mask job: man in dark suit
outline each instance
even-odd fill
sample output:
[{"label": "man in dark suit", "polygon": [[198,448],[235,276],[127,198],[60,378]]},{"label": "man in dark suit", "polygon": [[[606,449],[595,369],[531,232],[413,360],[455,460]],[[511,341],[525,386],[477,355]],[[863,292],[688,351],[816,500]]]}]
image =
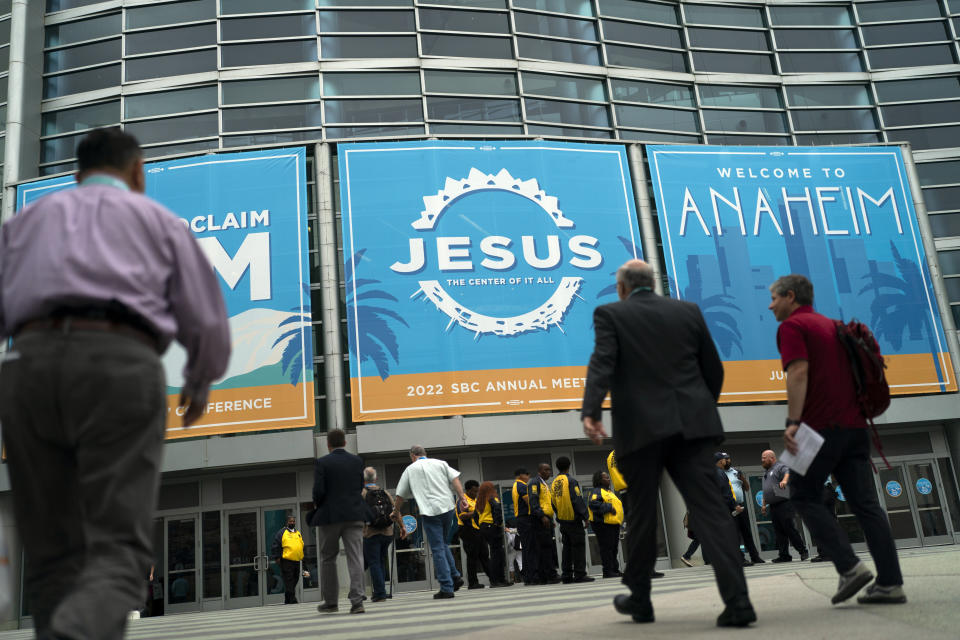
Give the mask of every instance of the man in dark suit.
[{"label": "man in dark suit", "polygon": [[310,524],[319,527],[320,537],[320,583],[323,602],[317,609],[322,613],[336,612],[338,608],[339,583],[336,564],[341,538],[345,549],[350,583],[348,596],[351,604],[350,613],[363,613],[363,548],[362,533],[367,511],[361,495],[364,486],[363,471],[364,465],[361,458],[344,450],[346,439],[343,430],[335,429],[327,433],[327,445],[329,454],[316,460],[313,499],[316,510]]},{"label": "man in dark suit", "polygon": [[617,290],[620,301],[598,307],[594,313],[595,349],[590,361],[582,409],[583,432],[599,445],[606,435],[601,420],[601,405],[609,389],[612,396],[612,416],[617,464],[629,485],[627,517],[628,560],[623,580],[632,593],[615,597],[614,604],[618,611],[632,616],[636,622],[653,622],[654,616],[650,596],[650,573],[656,561],[657,488],[664,467],[687,502],[691,523],[712,563],[721,596],[726,606],[717,621],[718,626],[746,626],[757,619],[749,599],[739,551],[735,524],[717,489],[713,454],[724,433],[716,406],[723,380],[723,367],[700,309],[694,304],[662,297],[653,292],[653,271],[644,261],[630,260],[617,271]]}]

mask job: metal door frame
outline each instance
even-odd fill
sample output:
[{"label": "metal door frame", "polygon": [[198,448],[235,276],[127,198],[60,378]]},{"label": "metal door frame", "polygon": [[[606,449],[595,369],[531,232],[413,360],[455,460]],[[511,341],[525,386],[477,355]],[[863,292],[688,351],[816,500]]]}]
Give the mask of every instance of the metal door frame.
[{"label": "metal door frame", "polygon": [[[904,469],[905,476],[909,481],[909,486],[905,487],[909,495],[909,501],[920,541],[921,547],[944,545],[953,543],[952,529],[949,512],[943,498],[944,494],[943,485],[936,457],[922,460],[911,460],[902,462],[892,463],[900,466]],[[941,510],[947,532],[940,536],[924,537],[922,524],[920,517],[920,507],[918,506],[915,493],[916,485],[911,476],[909,465],[927,464],[931,467],[933,474],[932,480],[940,503],[939,509]]]},{"label": "metal door frame", "polygon": [[[202,587],[202,540],[200,511],[191,511],[178,514],[167,514],[162,517],[163,525],[163,560],[162,575],[164,582],[164,615],[170,614],[199,611],[203,608],[201,595]],[[180,521],[193,519],[194,527],[194,600],[190,602],[171,603],[171,595],[172,583],[169,573],[169,552],[170,548],[169,531],[169,521]]]},{"label": "metal door frame", "polygon": [[[267,578],[270,573],[273,560],[269,555],[267,545],[271,544],[274,533],[266,531],[264,516],[266,511],[275,510],[291,511],[299,522],[299,506],[296,501],[290,502],[281,501],[273,504],[260,504],[221,510],[221,529],[222,533],[221,554],[223,589],[223,605],[225,609],[236,609],[262,606],[270,604],[279,604],[283,602],[283,593],[270,593]],[[230,546],[229,515],[239,513],[255,513],[257,538],[253,566],[257,574],[258,596],[230,597],[230,571],[231,567]],[[303,591],[302,579],[297,585],[297,597],[299,601],[302,597]]]},{"label": "metal door frame", "polygon": [[[391,593],[401,593],[431,590],[438,588],[435,577],[432,553],[428,551],[428,545],[423,528],[422,516],[416,504],[416,499],[404,500],[404,506],[409,506],[411,513],[405,515],[413,515],[417,521],[417,528],[412,536],[419,532],[420,538],[420,547],[398,550],[399,534],[395,532],[394,543],[391,547],[391,552],[387,557],[392,560],[390,571]],[[423,559],[424,572],[425,576],[423,580],[408,581],[400,582],[399,577],[400,558],[407,555]]]}]

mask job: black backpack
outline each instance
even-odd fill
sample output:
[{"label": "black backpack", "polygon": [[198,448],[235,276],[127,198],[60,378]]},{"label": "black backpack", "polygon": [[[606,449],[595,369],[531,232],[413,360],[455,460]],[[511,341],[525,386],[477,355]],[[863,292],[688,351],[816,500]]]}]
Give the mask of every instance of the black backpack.
[{"label": "black backpack", "polygon": [[391,515],[393,511],[393,505],[386,491],[382,489],[373,489],[366,492],[365,500],[370,512],[369,516],[370,518],[369,523],[372,528],[381,529],[389,526],[392,522]]}]

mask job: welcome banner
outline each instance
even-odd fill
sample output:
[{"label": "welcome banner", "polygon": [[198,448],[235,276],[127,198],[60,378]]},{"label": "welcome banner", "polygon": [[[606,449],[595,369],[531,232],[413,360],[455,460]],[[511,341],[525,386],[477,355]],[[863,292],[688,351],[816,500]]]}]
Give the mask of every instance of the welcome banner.
[{"label": "welcome banner", "polygon": [[[310,426],[314,425],[314,402],[306,212],[305,149],[299,148],[257,152],[211,155],[146,164],[146,194],[170,208],[194,234],[219,277],[230,320],[233,350],[226,375],[212,387],[206,412],[194,427],[183,429],[177,406],[186,354],[176,341],[163,357],[168,387],[168,438],[189,437],[245,431]],[[17,186],[17,209],[49,193],[77,185],[71,176]]]},{"label": "welcome banner", "polygon": [[957,391],[957,386],[923,248],[902,157],[898,147],[697,147],[650,145],[647,150],[672,295],[699,304],[722,357],[726,372],[721,402],[785,400],[785,382],[775,340],[778,324],[769,310],[769,286],[778,276],[801,272],[814,283],[814,309],[830,317],[866,322],[875,333],[888,364],[887,377],[894,395]]},{"label": "welcome banner", "polygon": [[623,146],[524,141],[479,142],[426,141],[422,142],[347,144],[338,146],[353,417],[359,421],[502,412],[574,409],[581,405],[586,370],[593,345],[592,311],[597,305],[616,300],[614,272],[624,261],[642,256],[626,155]]}]

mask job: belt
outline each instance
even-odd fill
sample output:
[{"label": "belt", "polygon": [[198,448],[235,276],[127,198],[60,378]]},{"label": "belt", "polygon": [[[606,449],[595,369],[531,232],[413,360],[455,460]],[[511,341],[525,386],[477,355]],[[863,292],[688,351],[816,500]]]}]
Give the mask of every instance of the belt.
[{"label": "belt", "polygon": [[143,330],[124,323],[110,320],[68,316],[51,317],[28,321],[21,325],[16,335],[17,337],[28,332],[56,329],[61,329],[65,332],[72,330],[95,331],[115,333],[133,338],[144,344],[159,353],[159,346],[156,338]]}]

